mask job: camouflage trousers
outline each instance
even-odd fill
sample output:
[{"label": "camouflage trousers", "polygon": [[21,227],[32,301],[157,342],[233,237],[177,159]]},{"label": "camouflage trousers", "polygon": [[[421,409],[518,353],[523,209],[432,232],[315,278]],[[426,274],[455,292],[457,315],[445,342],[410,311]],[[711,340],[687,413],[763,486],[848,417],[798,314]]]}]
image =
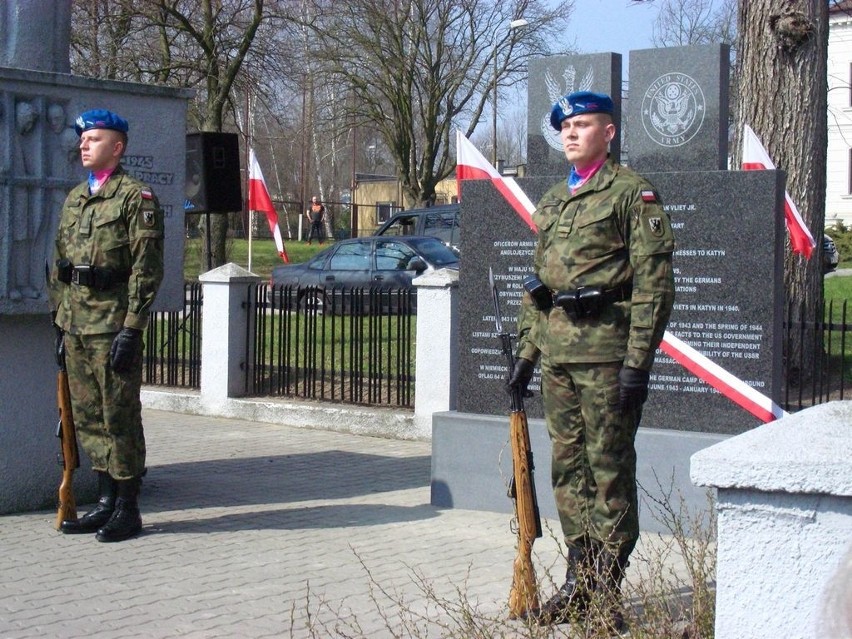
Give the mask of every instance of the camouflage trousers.
[{"label": "camouflage trousers", "polygon": [[65,333],[66,362],[73,415],[80,445],[89,457],[94,470],[107,472],[115,479],[121,480],[141,476],[145,466],[146,448],[142,424],[140,395],[142,375],[142,356],[141,345],[135,365],[127,372],[118,374],[113,371],[110,362],[110,350],[115,334],[73,335]]},{"label": "camouflage trousers", "polygon": [[621,362],[586,364],[551,364],[544,357],[542,363],[542,388],[546,421],[552,445],[552,484],[565,542],[570,545],[583,546],[596,542],[606,544],[615,555],[626,558],[634,548],[639,535],[636,463],[634,441],[642,410],[626,415],[620,410],[618,374]]}]

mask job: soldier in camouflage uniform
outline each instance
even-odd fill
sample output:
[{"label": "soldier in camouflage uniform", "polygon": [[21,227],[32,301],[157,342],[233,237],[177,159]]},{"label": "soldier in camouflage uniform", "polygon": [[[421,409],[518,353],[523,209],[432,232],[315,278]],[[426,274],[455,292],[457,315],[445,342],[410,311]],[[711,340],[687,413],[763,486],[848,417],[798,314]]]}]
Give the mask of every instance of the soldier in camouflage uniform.
[{"label": "soldier in camouflage uniform", "polygon": [[74,188],[64,202],[55,242],[55,256],[50,285],[51,302],[58,331],[57,356],[66,360],[73,415],[80,443],[98,476],[100,498],[95,508],[76,521],[62,521],[62,533],[95,533],[100,542],[122,541],[141,531],[141,519],[137,499],[146,456],[140,401],[143,337],[153,302],[163,276],[163,212],[151,188],[127,174],[119,164],[127,146],[128,122],[106,109],[83,112],[76,122],[83,166],[90,170],[89,180]]},{"label": "soldier in camouflage uniform", "polygon": [[560,133],[566,155],[572,166],[570,176],[549,190],[540,201],[532,218],[539,230],[534,260],[535,277],[528,277],[518,323],[517,363],[508,383],[525,391],[540,355],[545,416],[552,445],[552,483],[567,551],[568,568],[565,585],[534,615],[540,623],[551,624],[590,617],[590,598],[595,592],[609,602],[607,623],[620,630],[624,625],[618,598],[623,572],[639,534],[634,440],[647,394],[650,368],[668,322],[675,294],[671,261],[675,245],[669,219],[649,181],[608,158],[608,145],[616,133],[611,116],[613,105],[608,95],[577,91],[555,103],[550,122]]}]

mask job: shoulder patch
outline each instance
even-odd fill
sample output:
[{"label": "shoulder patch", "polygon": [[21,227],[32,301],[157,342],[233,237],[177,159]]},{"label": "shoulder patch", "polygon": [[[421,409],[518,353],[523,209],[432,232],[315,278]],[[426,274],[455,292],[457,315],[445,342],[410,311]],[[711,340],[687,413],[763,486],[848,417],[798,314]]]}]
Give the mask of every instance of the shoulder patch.
[{"label": "shoulder patch", "polygon": [[153,200],[153,194],[151,190],[149,189],[141,189],[140,192],[142,198],[148,200]]},{"label": "shoulder patch", "polygon": [[652,235],[656,237],[662,237],[664,232],[663,222],[661,217],[656,216],[647,218],[648,224]]},{"label": "shoulder patch", "polygon": [[644,202],[649,203],[653,203],[657,202],[657,196],[654,190],[648,189],[641,191],[641,197]]}]

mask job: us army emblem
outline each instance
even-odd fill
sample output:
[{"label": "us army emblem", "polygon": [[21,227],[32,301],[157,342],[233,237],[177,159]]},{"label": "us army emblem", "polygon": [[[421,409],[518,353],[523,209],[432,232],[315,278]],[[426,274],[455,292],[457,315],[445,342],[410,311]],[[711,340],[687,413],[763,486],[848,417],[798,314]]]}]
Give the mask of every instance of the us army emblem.
[{"label": "us army emblem", "polygon": [[663,232],[663,225],[661,217],[648,217],[648,222],[651,232],[655,236],[662,236]]}]

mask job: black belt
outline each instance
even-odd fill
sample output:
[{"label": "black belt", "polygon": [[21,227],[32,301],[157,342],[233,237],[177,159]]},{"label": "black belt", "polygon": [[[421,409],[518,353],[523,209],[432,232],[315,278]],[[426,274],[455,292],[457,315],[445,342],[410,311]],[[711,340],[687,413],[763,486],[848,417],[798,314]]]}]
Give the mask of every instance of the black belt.
[{"label": "black belt", "polygon": [[129,269],[120,270],[89,265],[74,265],[67,259],[57,260],[57,278],[60,282],[93,288],[97,290],[108,290],[114,286],[128,282],[131,273]]},{"label": "black belt", "polygon": [[627,282],[622,285],[613,289],[603,290],[599,287],[582,287],[572,290],[553,292],[553,305],[563,309],[572,319],[593,318],[598,317],[604,308],[610,304],[630,299],[632,292],[632,282]]}]

